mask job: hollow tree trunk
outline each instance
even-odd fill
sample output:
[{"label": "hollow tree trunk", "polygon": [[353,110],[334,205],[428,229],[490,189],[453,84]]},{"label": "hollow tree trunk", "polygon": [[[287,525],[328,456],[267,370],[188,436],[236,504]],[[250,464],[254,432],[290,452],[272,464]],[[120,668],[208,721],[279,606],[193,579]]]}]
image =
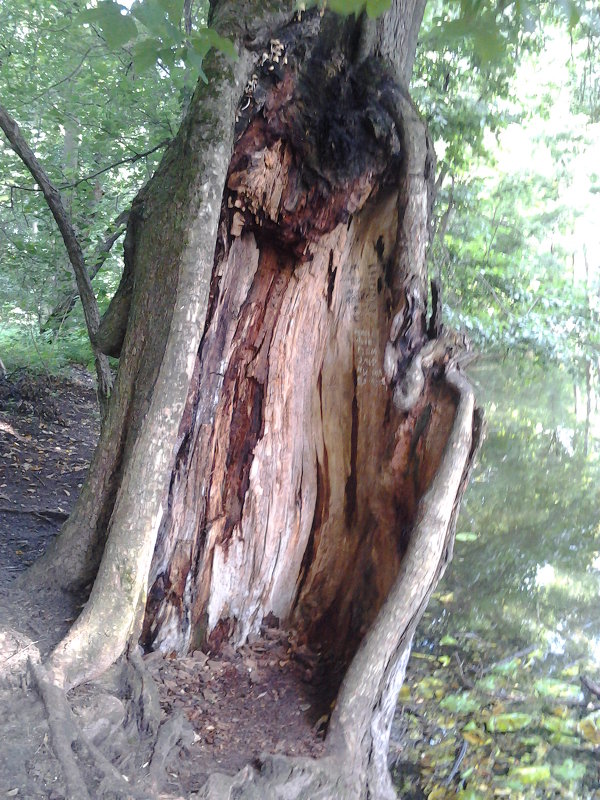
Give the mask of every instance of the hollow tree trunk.
[{"label": "hollow tree trunk", "polygon": [[377,24],[313,12],[293,21],[264,9],[265,4],[214,3],[214,25],[240,43],[241,58],[234,68],[213,56],[208,87],[199,86],[183,127],[153,180],[134,202],[127,235],[125,277],[98,336],[108,351],[122,356],[108,421],[77,508],[38,572],[56,581],[70,566],[69,586],[96,579],[85,611],[49,661],[55,680],[68,687],[103,671],[140,632],[145,646],[179,653],[258,635],[265,618],[276,618],[319,655],[330,699],[338,697],[320,761],[271,757],[233,778],[213,775],[204,790],[207,797],[372,797],[394,797],[385,761],[392,714],[416,625],[451,555],[455,519],[477,447],[480,425],[470,388],[456,368],[457,342],[434,321],[427,337],[425,256],[435,160],[425,128],[401,81],[410,71],[423,4],[420,0],[398,0]]}]

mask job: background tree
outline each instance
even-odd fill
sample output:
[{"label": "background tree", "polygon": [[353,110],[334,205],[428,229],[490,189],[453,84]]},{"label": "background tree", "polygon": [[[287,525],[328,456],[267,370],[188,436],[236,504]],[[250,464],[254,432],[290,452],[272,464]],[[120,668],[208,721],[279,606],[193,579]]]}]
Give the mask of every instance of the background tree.
[{"label": "background tree", "polygon": [[[69,195],[70,214],[89,265],[103,267],[94,284],[101,311],[114,292],[120,276],[122,252],[106,255],[105,246],[119,228],[119,216],[129,208],[132,197],[156,167],[162,145],[173,136],[180,122],[179,84],[151,72],[142,80],[135,80],[131,52],[121,47],[110,49],[99,26],[84,27],[76,21],[77,7],[69,3],[12,3],[0,8],[0,91],[3,105],[20,126],[24,137],[47,171],[50,182],[58,190]],[[92,360],[79,308],[72,324],[64,325],[64,313],[55,315],[61,338],[55,348],[47,344],[57,333],[53,323],[45,337],[39,337],[38,328],[45,326],[49,314],[62,302],[69,308],[73,277],[69,268],[65,269],[64,245],[39,188],[2,138],[0,145],[2,172],[0,176],[0,236],[4,242],[0,274],[2,331],[0,348],[11,351],[13,361],[40,362],[30,338],[48,363]],[[67,173],[62,165],[66,130],[72,131],[70,149],[77,154],[77,164]]]}]

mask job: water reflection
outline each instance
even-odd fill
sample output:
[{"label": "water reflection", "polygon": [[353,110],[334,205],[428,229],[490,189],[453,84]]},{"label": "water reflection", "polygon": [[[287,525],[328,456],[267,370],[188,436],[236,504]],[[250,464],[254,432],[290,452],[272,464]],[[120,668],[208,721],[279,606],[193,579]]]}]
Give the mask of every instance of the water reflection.
[{"label": "water reflection", "polygon": [[468,634],[494,641],[505,652],[530,644],[542,644],[550,655],[560,656],[562,662],[583,658],[600,667],[600,617],[597,610],[600,585],[600,526],[598,521],[600,461],[599,419],[596,396],[585,397],[565,369],[506,361],[502,363],[482,363],[471,370],[480,402],[486,406],[488,433],[472,483],[468,489],[458,527],[459,534],[453,562],[417,633],[417,650],[439,640],[444,635]]}]

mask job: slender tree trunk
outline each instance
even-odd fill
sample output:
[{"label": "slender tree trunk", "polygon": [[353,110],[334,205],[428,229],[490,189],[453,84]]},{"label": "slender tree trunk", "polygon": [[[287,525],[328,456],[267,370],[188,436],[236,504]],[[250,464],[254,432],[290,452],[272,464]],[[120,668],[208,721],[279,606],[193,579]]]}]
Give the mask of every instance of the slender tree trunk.
[{"label": "slender tree trunk", "polygon": [[[95,251],[89,271],[90,281],[94,278],[103,266],[107,259],[114,244],[124,233],[130,211],[126,210],[119,215],[110,225]],[[41,331],[58,330],[75,306],[79,293],[75,287],[72,291],[66,292],[56,304],[41,327]]]},{"label": "slender tree trunk", "polygon": [[321,760],[269,757],[232,778],[213,774],[202,797],[393,798],[386,762],[389,728],[415,627],[451,555],[458,505],[470,473],[482,426],[470,387],[458,370],[459,342],[449,334],[428,339],[426,261],[435,159],[426,130],[402,82],[410,72],[424,2],[397,0],[378,23],[312,12],[298,19],[270,11],[267,3],[213,3],[213,25],[238,42],[241,57],[234,67],[217,55],[208,60],[209,84],[198,87],[181,130],[156,175],[134,202],[125,243],[126,264],[122,284],[98,334],[109,350],[120,355],[120,369],[106,425],[79,503],[52,550],[32,575],[72,586],[95,580],[87,607],[47,664],[54,681],[68,688],[101,672],[139,635],[146,646],[180,654],[198,646],[217,651],[225,639],[238,644],[259,633],[265,618],[276,618],[319,658],[328,703],[336,700]]},{"label": "slender tree trunk", "polygon": [[86,266],[83,252],[69,214],[65,208],[60,194],[52,183],[23,136],[16,122],[4,108],[0,105],[0,125],[13,149],[21,159],[41,189],[62,236],[75,277],[83,309],[87,329],[95,359],[97,378],[97,390],[102,419],[106,418],[108,401],[112,386],[112,375],[106,355],[97,347],[95,339],[99,326],[99,314],[96,300]]}]

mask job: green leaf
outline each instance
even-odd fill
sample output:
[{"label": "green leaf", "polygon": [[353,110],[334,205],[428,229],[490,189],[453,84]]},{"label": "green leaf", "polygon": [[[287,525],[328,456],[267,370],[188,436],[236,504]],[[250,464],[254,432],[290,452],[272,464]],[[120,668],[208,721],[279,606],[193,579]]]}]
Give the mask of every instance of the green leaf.
[{"label": "green leaf", "polygon": [[559,697],[569,699],[578,699],[581,693],[579,686],[570,684],[560,680],[547,678],[548,679],[540,679],[535,682],[534,687],[537,694],[542,696]]},{"label": "green leaf", "polygon": [[477,689],[480,689],[481,691],[493,693],[497,691],[498,687],[502,685],[502,679],[499,675],[489,674],[477,681],[476,685]]},{"label": "green leaf", "polygon": [[75,21],[79,23],[95,23],[99,26],[108,45],[112,49],[117,49],[136,37],[138,33],[134,20],[128,15],[122,13],[124,7],[112,0],[100,0],[95,8],[85,9],[76,16]]},{"label": "green leaf", "polygon": [[158,0],[158,4],[166,13],[170,21],[174,26],[179,27],[183,13],[184,4],[184,0]]},{"label": "green leaf", "polygon": [[181,32],[169,21],[165,15],[165,10],[159,5],[158,0],[143,0],[143,2],[135,2],[131,9],[131,14],[151,32],[157,37],[161,38],[163,42],[167,42],[173,44],[179,44],[182,40]]},{"label": "green leaf", "polygon": [[559,5],[563,14],[567,21],[569,29],[572,30],[579,22],[581,18],[581,10],[578,5],[574,0],[560,0]]},{"label": "green leaf", "polygon": [[229,58],[235,61],[238,57],[236,49],[233,43],[228,39],[220,35],[213,28],[205,28],[202,32],[210,46],[221,52]]},{"label": "green leaf", "polygon": [[533,717],[529,714],[514,712],[495,715],[486,721],[486,727],[489,732],[496,732],[505,733],[523,729],[529,726],[533,721]]},{"label": "green leaf", "polygon": [[132,54],[133,62],[136,74],[141,74],[150,67],[156,64],[158,53],[162,43],[159,39],[153,38],[147,38],[135,44],[132,50]]},{"label": "green leaf", "polygon": [[555,715],[543,715],[541,721],[541,727],[550,732],[567,735],[572,734],[575,728],[575,722],[571,719],[564,719]]},{"label": "green leaf", "polygon": [[513,786],[517,784],[521,786],[534,785],[538,783],[550,781],[551,777],[550,767],[546,764],[538,764],[540,765],[522,766],[511,769],[508,776],[509,784]]},{"label": "green leaf", "polygon": [[484,795],[478,792],[474,788],[467,787],[459,792],[456,796],[457,796],[458,800],[483,800]]},{"label": "green leaf", "polygon": [[[173,69],[175,66],[177,56],[176,52],[173,48],[169,47],[162,47],[158,52],[158,57],[169,69]],[[183,49],[176,51],[181,55]]]},{"label": "green leaf", "polygon": [[445,697],[440,704],[442,708],[452,713],[461,714],[466,714],[471,713],[480,709],[480,702],[468,692],[466,691],[459,694],[450,694]]},{"label": "green leaf", "polygon": [[577,725],[577,731],[581,737],[595,745],[600,745],[600,711],[596,711],[580,720]]},{"label": "green leaf", "polygon": [[584,764],[575,762],[571,758],[567,758],[562,764],[552,767],[552,772],[553,776],[565,783],[569,783],[583,778],[586,772],[586,767]]},{"label": "green leaf", "polygon": [[439,643],[443,646],[453,646],[458,644],[457,640],[453,637],[449,635],[444,635],[441,639]]},{"label": "green leaf", "polygon": [[367,14],[370,18],[376,18],[380,16],[389,9],[391,4],[391,0],[367,0],[366,8]]},{"label": "green leaf", "polygon": [[203,81],[204,83],[208,83],[208,79],[203,69],[203,57],[206,51],[204,53],[198,52],[198,48],[195,46],[191,48],[184,48],[182,55],[182,57],[185,63],[197,71],[199,76]]},{"label": "green leaf", "polygon": [[457,541],[466,542],[472,542],[478,540],[478,534],[471,532],[458,532],[455,537]]},{"label": "green leaf", "polygon": [[367,0],[329,0],[324,4],[327,8],[342,16],[348,16],[353,14],[357,16],[364,10]]},{"label": "green leaf", "polygon": [[477,54],[482,62],[485,64],[496,61],[505,53],[505,43],[498,29],[492,28],[481,27],[473,31],[473,43]]}]

